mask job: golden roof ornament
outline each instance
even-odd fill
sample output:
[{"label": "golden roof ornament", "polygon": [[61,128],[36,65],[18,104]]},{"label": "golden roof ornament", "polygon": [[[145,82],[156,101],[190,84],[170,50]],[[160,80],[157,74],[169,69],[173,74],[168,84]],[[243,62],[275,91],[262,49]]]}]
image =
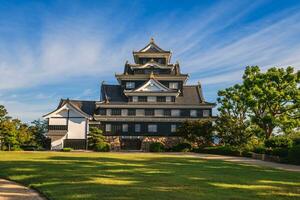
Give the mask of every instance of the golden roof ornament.
[{"label": "golden roof ornament", "polygon": [[150,43],[154,43],[154,38],[152,36],[150,39]]},{"label": "golden roof ornament", "polygon": [[154,75],[153,71],[151,71],[150,76],[150,78],[154,78]]}]

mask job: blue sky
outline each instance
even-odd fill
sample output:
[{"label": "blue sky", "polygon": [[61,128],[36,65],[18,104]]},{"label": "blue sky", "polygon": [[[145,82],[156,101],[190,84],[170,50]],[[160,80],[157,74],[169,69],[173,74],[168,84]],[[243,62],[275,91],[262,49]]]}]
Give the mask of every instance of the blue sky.
[{"label": "blue sky", "polygon": [[178,60],[184,73],[190,73],[189,83],[194,84],[201,80],[206,100],[216,102],[217,91],[240,81],[245,65],[259,65],[264,70],[272,66],[292,66],[300,70],[300,1],[265,1],[261,0],[225,1],[168,1],[164,0],[156,1],[87,1],[70,0],[58,1],[11,1],[0,0],[0,103],[6,106],[11,116],[16,117],[28,122],[38,118],[55,108],[61,98],[99,100],[99,87],[102,80],[111,83],[116,83],[114,76],[115,72],[122,72],[126,60],[132,62],[132,51],[142,49],[149,41],[150,37],[154,37],[156,43],[164,49],[173,51],[172,62]]}]

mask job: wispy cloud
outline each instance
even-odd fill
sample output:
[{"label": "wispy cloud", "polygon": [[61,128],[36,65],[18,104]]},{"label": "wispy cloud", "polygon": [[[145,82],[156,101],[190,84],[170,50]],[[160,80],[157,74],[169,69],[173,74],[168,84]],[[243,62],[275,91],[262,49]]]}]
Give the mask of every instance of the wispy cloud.
[{"label": "wispy cloud", "polygon": [[[179,60],[182,66],[182,72],[191,74],[190,84],[199,80],[210,89],[209,94],[209,99],[215,99],[217,90],[231,83],[239,82],[245,66],[250,65],[259,65],[265,68],[272,66],[286,66],[291,65],[300,70],[300,38],[300,14],[297,5],[255,18],[256,11],[263,8],[269,2],[263,1],[256,2],[238,1],[231,2],[225,1],[221,1],[205,6],[195,6],[186,10],[172,8],[160,11],[149,10],[137,1],[126,6],[113,3],[109,6],[97,7],[83,12],[83,8],[79,6],[61,16],[56,16],[48,10],[40,16],[42,25],[35,29],[29,27],[29,32],[35,35],[29,37],[25,32],[26,20],[21,18],[20,22],[0,21],[0,84],[0,103],[5,104],[13,115],[32,120],[52,108],[60,97],[65,97],[69,95],[74,98],[83,98],[98,97],[98,86],[93,87],[83,85],[86,79],[93,79],[97,85],[101,80],[112,81],[114,73],[123,71],[124,62],[132,59],[131,52],[143,47],[150,37],[154,36],[158,44],[165,49],[171,49],[173,53],[173,60]],[[68,87],[76,88],[67,94],[62,91],[68,81]],[[32,100],[20,101],[27,93]],[[19,32],[7,39],[10,32]]]}]

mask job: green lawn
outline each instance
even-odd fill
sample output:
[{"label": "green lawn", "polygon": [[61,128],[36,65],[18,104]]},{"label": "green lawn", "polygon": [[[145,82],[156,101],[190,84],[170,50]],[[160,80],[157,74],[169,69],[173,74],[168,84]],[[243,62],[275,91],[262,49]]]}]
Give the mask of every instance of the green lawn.
[{"label": "green lawn", "polygon": [[217,161],[181,156],[175,156],[161,154],[123,153],[74,153],[52,152],[0,152],[0,176],[23,183],[25,185],[34,187],[43,193],[50,199],[62,200],[67,199],[101,199],[122,200],[141,199],[145,200],[150,199],[168,199],[173,200],[177,199],[234,200],[247,199],[251,200],[258,199],[290,199],[300,199],[300,173],[282,171],[268,168],[248,166],[249,165]]}]

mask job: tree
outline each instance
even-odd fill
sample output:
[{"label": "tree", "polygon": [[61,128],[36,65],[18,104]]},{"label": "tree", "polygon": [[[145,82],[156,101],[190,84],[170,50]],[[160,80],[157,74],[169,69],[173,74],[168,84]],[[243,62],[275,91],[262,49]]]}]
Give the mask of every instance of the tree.
[{"label": "tree", "polygon": [[269,138],[272,134],[276,126],[283,129],[288,128],[298,127],[299,123],[300,92],[299,88],[300,78],[300,72],[295,73],[293,67],[288,67],[287,69],[274,67],[269,69],[265,73],[261,72],[258,66],[252,66],[246,68],[243,78],[243,84],[245,88],[246,105],[247,105],[250,111],[250,119],[263,130],[265,134],[265,138]]},{"label": "tree", "polygon": [[95,127],[91,127],[89,132],[88,141],[88,145],[89,149],[91,149],[97,151],[109,151],[109,145],[105,140],[105,136],[104,138],[103,131],[100,129]]},{"label": "tree", "polygon": [[10,117],[7,116],[8,112],[7,111],[3,105],[0,105],[0,123],[8,119]]},{"label": "tree", "polygon": [[16,125],[16,121],[10,120],[6,120],[1,123],[0,124],[0,134],[2,138],[2,147],[6,148],[10,151],[12,149],[16,149],[18,148],[20,143],[19,144],[18,137],[18,131]]},{"label": "tree", "polygon": [[179,127],[177,131],[178,136],[180,136],[187,140],[188,142],[195,143],[199,146],[204,144],[208,144],[212,142],[213,138],[213,134],[212,121],[211,119],[202,119],[204,120],[190,121],[186,121],[180,126]]},{"label": "tree", "polygon": [[14,150],[20,149],[20,146],[24,145],[28,145],[31,144],[34,139],[33,135],[29,128],[27,124],[21,122],[20,120],[9,117],[7,111],[4,106],[0,105],[0,139],[1,149]]},{"label": "tree", "polygon": [[239,146],[247,143],[252,136],[253,132],[247,128],[250,126],[250,122],[247,118],[248,107],[246,105],[244,93],[245,93],[245,89],[243,85],[236,84],[232,87],[230,87],[224,90],[220,90],[218,93],[218,98],[217,100],[220,105],[218,109],[219,113],[218,119],[216,120],[215,129],[217,131],[218,135],[223,143],[228,144],[234,146]]},{"label": "tree", "polygon": [[46,137],[45,135],[47,131],[47,122],[46,120],[42,120],[38,119],[39,120],[33,120],[35,121],[31,122],[32,126],[29,127],[29,128],[32,133],[34,137],[34,141],[35,145],[39,147],[40,148],[45,148],[46,144]]}]

